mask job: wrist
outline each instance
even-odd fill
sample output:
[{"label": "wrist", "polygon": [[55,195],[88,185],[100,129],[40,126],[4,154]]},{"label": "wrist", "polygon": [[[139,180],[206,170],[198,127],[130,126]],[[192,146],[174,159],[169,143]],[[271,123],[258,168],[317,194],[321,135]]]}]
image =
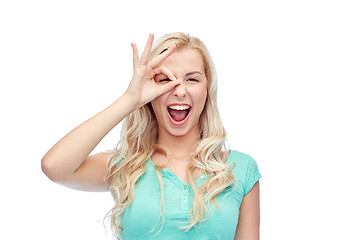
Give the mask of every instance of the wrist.
[{"label": "wrist", "polygon": [[133,112],[134,111],[140,107],[138,100],[129,94],[125,92],[117,101],[122,104],[128,109],[129,113]]}]

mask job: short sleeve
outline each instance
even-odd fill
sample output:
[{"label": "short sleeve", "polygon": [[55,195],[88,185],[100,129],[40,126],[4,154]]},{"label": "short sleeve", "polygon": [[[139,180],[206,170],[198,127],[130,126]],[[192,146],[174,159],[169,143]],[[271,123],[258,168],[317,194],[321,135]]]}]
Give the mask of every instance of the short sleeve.
[{"label": "short sleeve", "polygon": [[258,182],[261,177],[261,174],[259,173],[258,166],[256,162],[251,156],[247,155],[248,156],[248,160],[246,170],[244,185],[244,195],[245,195],[252,189],[256,182]]}]

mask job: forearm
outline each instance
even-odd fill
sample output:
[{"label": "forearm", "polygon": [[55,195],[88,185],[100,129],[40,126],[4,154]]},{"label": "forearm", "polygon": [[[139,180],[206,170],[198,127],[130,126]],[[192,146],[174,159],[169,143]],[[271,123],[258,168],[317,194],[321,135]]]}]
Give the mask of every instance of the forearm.
[{"label": "forearm", "polygon": [[67,175],[71,174],[80,167],[82,163],[103,138],[123,119],[134,110],[129,103],[128,96],[124,95],[108,107],[83,123],[74,129],[65,136],[50,149],[42,159],[42,168],[47,175],[57,175],[50,177],[54,178],[60,175]]}]

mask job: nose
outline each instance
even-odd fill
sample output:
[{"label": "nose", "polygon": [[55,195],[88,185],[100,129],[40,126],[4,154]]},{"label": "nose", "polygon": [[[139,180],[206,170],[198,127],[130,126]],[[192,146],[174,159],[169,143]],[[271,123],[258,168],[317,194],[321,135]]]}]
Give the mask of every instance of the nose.
[{"label": "nose", "polygon": [[174,88],[173,91],[174,96],[179,97],[185,97],[186,95],[186,87],[183,81],[181,81],[179,85]]}]

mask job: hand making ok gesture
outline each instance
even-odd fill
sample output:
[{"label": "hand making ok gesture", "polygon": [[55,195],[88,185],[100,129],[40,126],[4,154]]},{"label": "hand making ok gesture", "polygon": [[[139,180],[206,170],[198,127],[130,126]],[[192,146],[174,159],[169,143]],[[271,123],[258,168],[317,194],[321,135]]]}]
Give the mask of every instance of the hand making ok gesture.
[{"label": "hand making ok gesture", "polygon": [[[161,54],[157,56],[150,60],[150,55],[152,47],[154,36],[153,34],[150,34],[146,45],[142,55],[140,59],[139,59],[137,47],[135,43],[131,43],[133,50],[133,65],[134,73],[128,88],[125,93],[131,100],[131,104],[136,108],[140,107],[151,101],[161,95],[171,90],[179,84],[174,75],[169,69],[160,64],[167,58],[175,51],[176,47],[174,44]],[[171,81],[166,84],[157,84],[154,80],[154,76],[158,74],[163,74],[167,76]]]}]

